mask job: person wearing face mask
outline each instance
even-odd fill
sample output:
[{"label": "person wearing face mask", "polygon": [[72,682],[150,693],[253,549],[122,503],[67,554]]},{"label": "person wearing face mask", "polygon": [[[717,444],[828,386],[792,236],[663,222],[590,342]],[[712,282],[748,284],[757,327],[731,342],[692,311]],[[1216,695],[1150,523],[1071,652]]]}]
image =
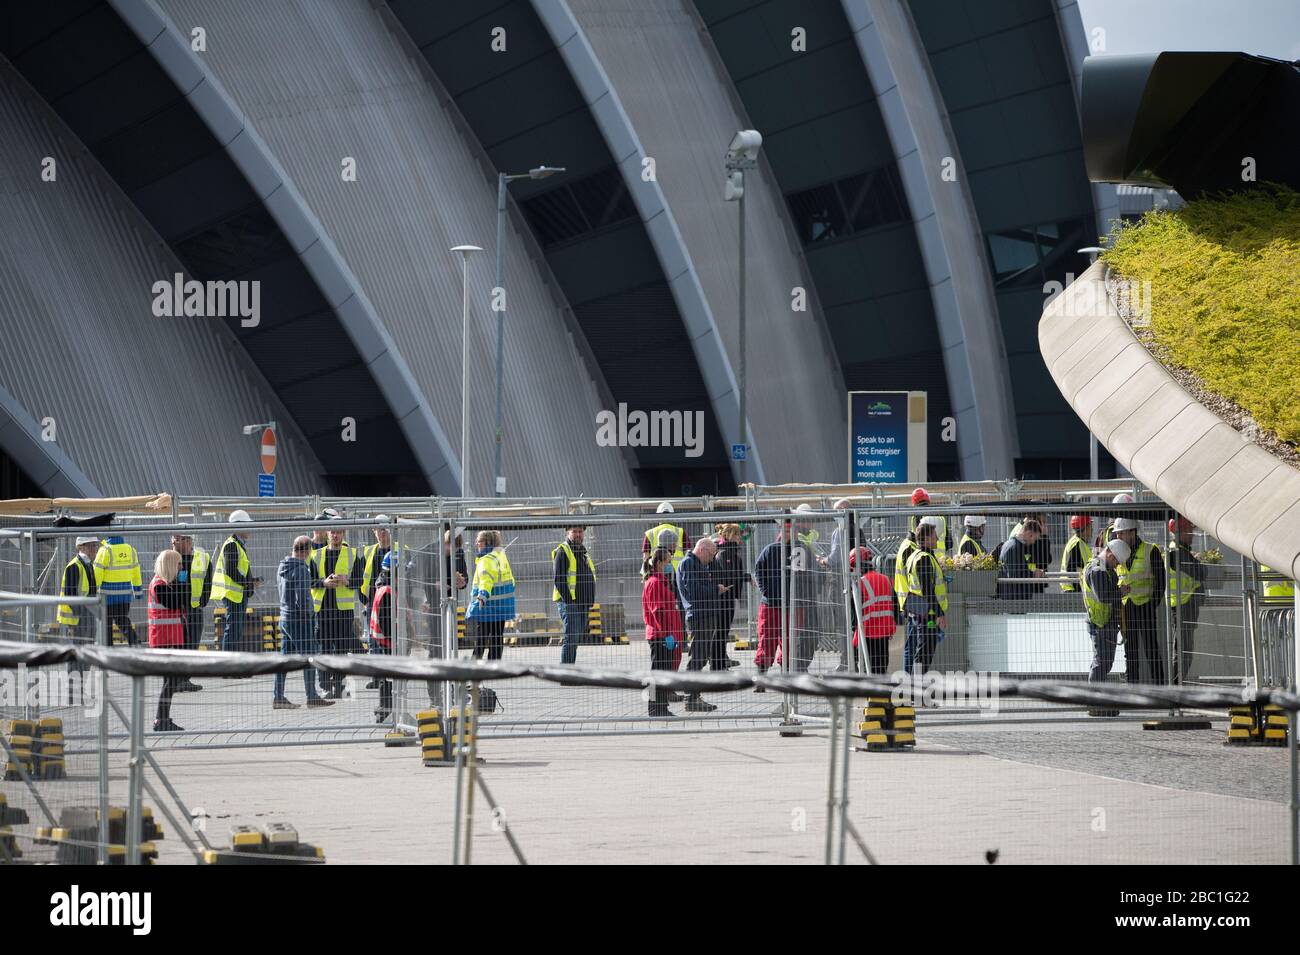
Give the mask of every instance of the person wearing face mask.
[{"label": "person wearing face mask", "polygon": [[476,637],[473,655],[475,659],[486,658],[489,662],[499,660],[503,655],[505,623],[516,616],[515,595],[515,580],[498,531],[484,530],[476,535],[476,558],[470,600],[466,613],[466,623],[476,625]]}]

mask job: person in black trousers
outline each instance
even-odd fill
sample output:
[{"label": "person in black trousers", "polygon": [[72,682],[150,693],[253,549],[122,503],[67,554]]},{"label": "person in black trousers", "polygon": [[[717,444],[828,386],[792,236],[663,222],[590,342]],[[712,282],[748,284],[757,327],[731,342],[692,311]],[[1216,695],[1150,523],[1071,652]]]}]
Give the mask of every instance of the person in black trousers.
[{"label": "person in black trousers", "polygon": [[720,592],[718,626],[720,639],[715,642],[714,654],[710,661],[710,668],[718,671],[740,665],[740,661],[730,658],[726,652],[726,644],[736,612],[738,602],[750,577],[745,567],[740,525],[735,523],[720,523],[716,527],[718,550],[713,563],[713,575],[718,584],[726,589]]}]

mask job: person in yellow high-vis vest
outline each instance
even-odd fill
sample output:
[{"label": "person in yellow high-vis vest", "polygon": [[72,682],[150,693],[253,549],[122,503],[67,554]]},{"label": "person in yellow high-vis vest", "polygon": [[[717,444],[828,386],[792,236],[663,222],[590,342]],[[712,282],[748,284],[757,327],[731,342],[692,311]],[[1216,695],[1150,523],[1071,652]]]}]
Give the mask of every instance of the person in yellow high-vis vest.
[{"label": "person in yellow high-vis vest", "polygon": [[1113,529],[1117,539],[1123,540],[1130,547],[1130,558],[1116,567],[1119,582],[1130,587],[1124,598],[1121,626],[1125,646],[1126,680],[1133,685],[1142,682],[1144,669],[1150,682],[1157,685],[1164,684],[1166,679],[1165,663],[1159,644],[1158,616],[1162,613],[1166,589],[1165,563],[1159,548],[1141,538],[1138,522],[1134,518],[1120,517],[1115,520]]},{"label": "person in yellow high-vis vest", "polygon": [[[1294,601],[1295,595],[1295,582],[1284,578],[1280,580],[1271,580],[1266,582],[1263,588],[1264,597],[1276,599],[1283,599]],[[1275,573],[1274,569],[1266,565],[1260,565],[1260,571],[1267,574]]]},{"label": "person in yellow high-vis vest", "polygon": [[963,519],[964,533],[958,545],[959,554],[974,557],[981,557],[986,555],[987,551],[982,542],[987,523],[986,517],[980,515],[966,515]]},{"label": "person in yellow high-vis vest", "polygon": [[585,545],[585,526],[575,525],[567,529],[566,536],[551,552],[553,563],[553,583],[552,600],[557,602],[564,633],[560,663],[565,664],[575,663],[578,644],[589,633],[589,615],[595,601],[596,579],[595,565]]},{"label": "person in yellow high-vis vest", "polygon": [[[327,544],[314,550],[310,563],[312,583],[311,593],[319,631],[319,641],[323,654],[343,654],[359,651],[361,647],[354,631],[357,594],[364,572],[362,557],[359,551],[345,541],[345,530],[330,528],[327,532]],[[322,696],[327,699],[341,699],[343,695],[344,677],[341,671],[327,670],[320,673]]]},{"label": "person in yellow high-vis vest", "polygon": [[133,599],[140,599],[143,595],[143,584],[138,554],[135,547],[128,543],[120,536],[106,537],[96,553],[95,564],[100,574],[100,590],[105,598],[107,622],[110,644],[114,625],[123,634],[129,646],[136,646],[137,636],[130,615]]},{"label": "person in yellow high-vis vest", "polygon": [[1177,624],[1179,644],[1172,671],[1174,683],[1184,683],[1190,672],[1194,652],[1195,632],[1200,608],[1204,601],[1205,567],[1191,550],[1194,525],[1183,517],[1168,520],[1168,531],[1174,539],[1168,550],[1168,600]]},{"label": "person in yellow high-vis vest", "polygon": [[937,530],[933,525],[919,523],[916,530],[916,548],[908,559],[907,572],[908,590],[904,605],[907,616],[907,630],[904,648],[904,671],[914,675],[921,675],[928,669],[938,645],[945,638],[948,603],[946,580],[935,549]]},{"label": "person in yellow high-vis vest", "polygon": [[[76,538],[76,554],[65,566],[61,582],[60,595],[64,597],[95,597],[99,592],[102,572],[94,561],[100,541],[95,536],[85,536]],[[57,622],[66,628],[65,634],[72,643],[93,643],[95,639],[95,622],[93,613],[88,608],[61,603],[57,610]]]},{"label": "person in yellow high-vis vest", "polygon": [[[642,551],[643,556],[647,556],[660,546],[668,549],[672,555],[672,568],[674,572],[686,555],[693,547],[692,539],[684,528],[665,518],[662,522],[647,530],[643,536]],[[674,511],[672,503],[665,501],[658,506],[657,511],[658,515],[671,515]]]},{"label": "person in yellow high-vis vest", "polygon": [[475,565],[469,605],[465,615],[467,627],[475,626],[475,642],[473,657],[478,660],[485,656],[489,662],[498,660],[503,656],[505,624],[516,616],[515,579],[498,530],[484,530],[478,532],[475,539]]},{"label": "person in yellow high-vis vest", "polygon": [[[211,558],[207,551],[195,545],[191,533],[179,532],[172,535],[172,549],[180,555],[181,563],[175,580],[178,584],[187,588],[188,604],[183,620],[184,649],[197,651],[203,630],[204,610],[210,599],[212,585]],[[203,688],[186,676],[176,688],[177,692],[196,692]]]},{"label": "person in yellow high-vis vest", "polygon": [[[223,627],[219,648],[224,651],[245,651],[253,649],[245,640],[245,618],[256,584],[261,581],[251,573],[251,563],[246,546],[249,536],[246,531],[232,531],[222,546],[212,568],[211,599],[220,603],[224,610]],[[227,523],[236,524],[251,523],[251,517],[246,510],[238,509],[230,513]]]},{"label": "person in yellow high-vis vest", "polygon": [[1062,551],[1060,566],[1060,573],[1067,577],[1060,585],[1063,592],[1072,592],[1078,588],[1077,580],[1079,572],[1092,560],[1092,548],[1090,544],[1092,525],[1092,518],[1086,515],[1072,515],[1069,522],[1072,534]]},{"label": "person in yellow high-vis vest", "polygon": [[[936,541],[934,550],[937,556],[942,558],[948,555],[953,549],[953,541],[946,517],[942,515],[929,515],[918,513],[910,517],[909,530],[914,533],[918,524],[921,520],[927,520],[936,527]],[[931,499],[926,489],[918,486],[913,492],[910,499],[913,506],[927,509],[931,504]]]},{"label": "person in yellow high-vis vest", "polygon": [[[1094,652],[1088,678],[1090,683],[1105,682],[1113,666],[1118,641],[1123,599],[1128,587],[1119,583],[1116,568],[1130,558],[1130,549],[1123,540],[1112,540],[1094,556],[1078,573],[1079,588],[1082,596],[1088,632],[1093,643]],[[1117,716],[1119,711],[1107,708],[1095,708],[1088,711],[1090,716]]]}]

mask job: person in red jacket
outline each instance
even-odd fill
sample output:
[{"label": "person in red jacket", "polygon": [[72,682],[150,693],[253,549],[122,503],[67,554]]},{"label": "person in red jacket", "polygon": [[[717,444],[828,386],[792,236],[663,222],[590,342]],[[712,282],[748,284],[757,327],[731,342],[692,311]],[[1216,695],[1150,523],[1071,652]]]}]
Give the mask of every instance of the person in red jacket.
[{"label": "person in red jacket", "polygon": [[[885,675],[888,665],[889,642],[901,620],[901,612],[893,593],[889,578],[874,569],[871,563],[874,556],[868,547],[860,546],[849,555],[849,571],[860,574],[857,598],[854,603],[856,620],[853,643],[861,655],[864,667],[873,675]],[[859,632],[865,637],[859,645]]]},{"label": "person in red jacket", "polygon": [[[685,632],[685,622],[679,606],[671,574],[673,553],[666,548],[658,547],[644,561],[642,572],[644,583],[642,601],[645,635],[650,647],[652,670],[676,670],[680,663]],[[675,715],[668,709],[668,692],[657,686],[647,708],[650,717],[663,717]]]},{"label": "person in red jacket", "polygon": [[[174,649],[184,647],[185,619],[189,606],[189,596],[187,584],[176,581],[183,560],[176,550],[161,551],[155,561],[155,574],[147,589],[148,644],[151,648]],[[186,681],[185,676],[165,676],[157,707],[154,730],[158,732],[179,732],[183,729],[170,719],[172,697]]]}]

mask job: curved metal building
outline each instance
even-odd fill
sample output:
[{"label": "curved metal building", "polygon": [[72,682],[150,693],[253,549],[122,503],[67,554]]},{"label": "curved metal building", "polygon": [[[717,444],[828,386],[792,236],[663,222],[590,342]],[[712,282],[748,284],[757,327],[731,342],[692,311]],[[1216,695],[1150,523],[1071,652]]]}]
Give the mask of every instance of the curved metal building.
[{"label": "curved metal building", "polygon": [[[225,493],[251,489],[236,461],[253,447],[238,426],[272,418],[282,423],[283,491],[460,493],[461,265],[451,245],[481,245],[469,264],[469,493],[494,492],[496,175],[562,165],[564,174],[510,186],[502,286],[506,297],[504,471],[508,494],[728,493],[737,481],[843,481],[847,466],[845,390],[925,390],[929,395],[930,477],[1078,476],[1087,470],[1087,437],[1051,385],[1032,335],[1049,290],[1087,263],[1082,253],[1114,215],[1113,194],[1090,188],[1083,169],[1076,87],[1086,44],[1075,0],[1014,0],[973,10],[932,0],[504,0],[320,0],[13,0],[0,27],[5,174],[24,186],[9,193],[0,323],[19,345],[0,358],[0,485],[82,491],[165,489]],[[208,398],[161,446],[133,446],[125,433],[78,434],[61,379],[111,364],[132,382],[132,413],[178,401],[151,369],[156,347]],[[154,318],[140,289],[178,273],[203,282],[260,282],[261,321]],[[748,175],[747,422],[740,422],[736,208],[723,200],[722,153],[737,128],[763,132],[762,165]],[[701,422],[701,446],[604,446],[595,439],[599,413],[617,410],[684,413]],[[27,172],[34,151],[98,173],[44,184]],[[69,362],[53,352],[79,347],[91,297],[110,335]],[[58,420],[58,442],[40,441],[41,420]],[[33,317],[43,335],[18,342]],[[730,453],[741,442],[750,448],[743,467]],[[39,263],[20,250],[46,248]]]}]

